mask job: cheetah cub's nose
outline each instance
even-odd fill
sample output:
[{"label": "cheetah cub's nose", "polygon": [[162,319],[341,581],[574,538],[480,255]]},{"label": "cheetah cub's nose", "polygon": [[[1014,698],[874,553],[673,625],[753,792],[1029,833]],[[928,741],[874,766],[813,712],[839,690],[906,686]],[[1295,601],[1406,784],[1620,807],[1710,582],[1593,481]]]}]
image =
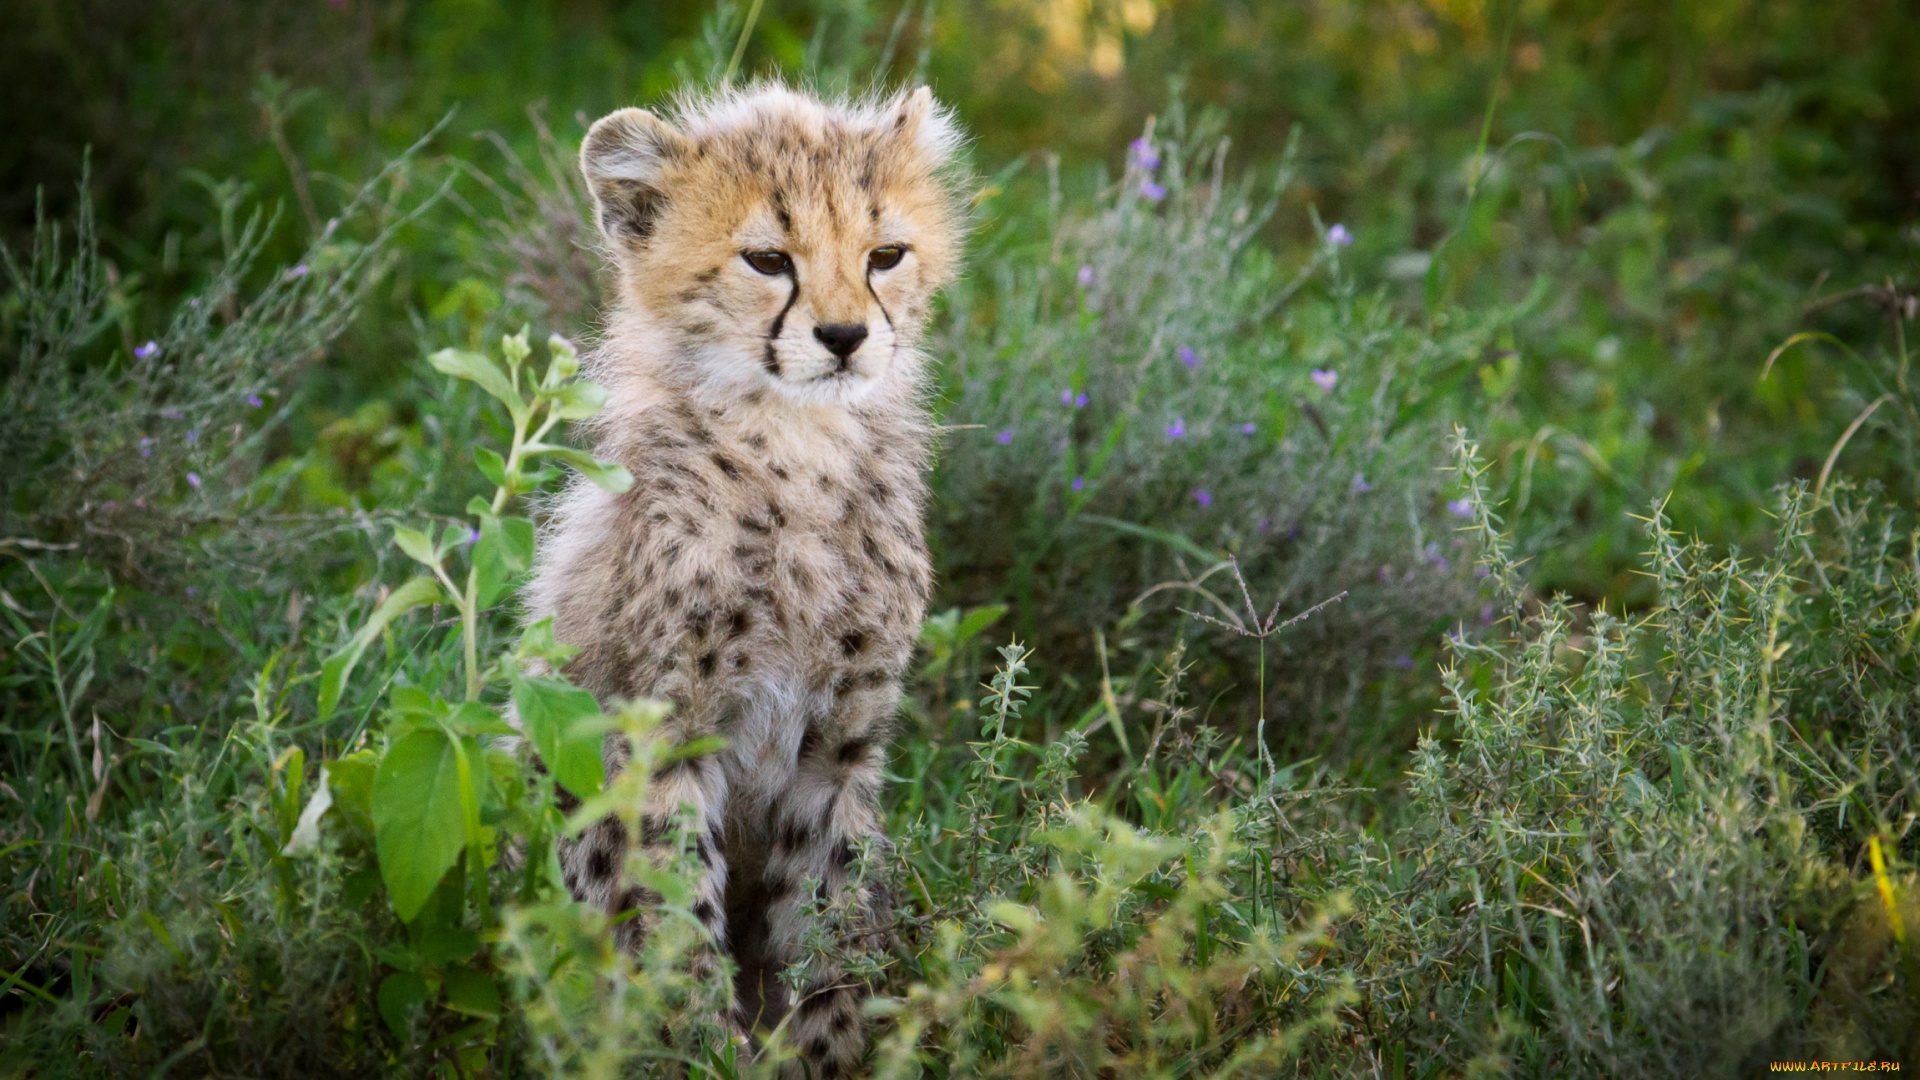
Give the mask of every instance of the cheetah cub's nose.
[{"label": "cheetah cub's nose", "polygon": [[842,361],[842,367],[854,351],[859,348],[868,335],[867,326],[859,324],[838,324],[814,327],[813,334],[831,353]]}]

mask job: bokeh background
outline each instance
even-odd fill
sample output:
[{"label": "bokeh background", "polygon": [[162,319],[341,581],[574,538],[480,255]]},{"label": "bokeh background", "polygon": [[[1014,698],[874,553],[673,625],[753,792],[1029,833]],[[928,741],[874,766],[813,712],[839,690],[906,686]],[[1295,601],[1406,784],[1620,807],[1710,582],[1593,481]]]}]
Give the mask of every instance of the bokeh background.
[{"label": "bokeh background", "polygon": [[[299,1075],[289,1039],[356,1074],[532,1060],[500,1027],[455,1054],[448,1015],[380,1028],[374,997],[407,935],[377,899],[366,846],[350,829],[316,861],[280,857],[304,768],[379,743],[385,686],[440,686],[459,661],[445,621],[397,624],[331,717],[314,708],[314,674],[408,570],[388,544],[394,525],[453,520],[482,485],[471,450],[507,430],[484,398],[427,365],[440,347],[490,348],[522,325],[591,343],[603,289],[572,154],[592,118],[724,79],[785,78],[833,95],[928,83],[965,126],[973,227],[968,274],[946,294],[932,341],[940,438],[929,527],[940,583],[894,760],[892,827],[921,885],[890,986],[978,970],[930,961],[940,920],[959,919],[980,951],[1004,945],[987,905],[1039,896],[1046,830],[1084,799],[1154,835],[1202,847],[1222,806],[1267,860],[1222,887],[1287,933],[1358,898],[1362,911],[1260,1000],[1194,999],[1222,1033],[1321,1017],[1304,1075],[1666,1075],[1680,1066],[1733,1076],[1772,1052],[1912,1052],[1918,967],[1897,968],[1893,911],[1915,908],[1914,510],[1920,497],[1920,398],[1908,379],[1920,277],[1920,7],[1900,0],[1036,0],[613,3],[609,0],[13,0],[0,6],[0,406],[0,596],[8,626],[0,668],[0,1026],[0,1075],[102,1074],[177,1060],[235,1073]],[[980,686],[1016,637],[1037,690],[982,759]],[[1563,899],[1615,936],[1612,960],[1555,951],[1527,926]],[[1236,635],[1242,571],[1260,615],[1339,602],[1265,640]],[[1774,771],[1728,703],[1757,684],[1767,749],[1807,755]],[[1018,1042],[1002,1017],[958,1041],[990,1058]],[[1100,1000],[1117,939],[1098,938],[1079,989]],[[1127,915],[1153,910],[1186,880],[1165,867]],[[510,604],[482,627],[487,650],[517,633]],[[1564,685],[1530,698],[1501,680],[1515,670]],[[1485,473],[1465,476],[1455,438],[1475,444]],[[1205,908],[1180,941],[1208,941]]]}]

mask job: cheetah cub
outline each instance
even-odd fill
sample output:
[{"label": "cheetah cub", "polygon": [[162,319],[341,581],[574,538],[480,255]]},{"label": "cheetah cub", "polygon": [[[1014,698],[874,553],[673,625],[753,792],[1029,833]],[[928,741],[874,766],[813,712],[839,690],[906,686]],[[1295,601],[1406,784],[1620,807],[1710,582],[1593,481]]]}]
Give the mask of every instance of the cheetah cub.
[{"label": "cheetah cub", "polygon": [[[925,88],[881,102],[831,103],[771,85],[685,104],[670,119],[629,107],[597,121],[580,156],[618,279],[616,295],[588,371],[609,393],[591,432],[596,456],[624,463],[636,481],[622,496],[575,483],[558,505],[531,593],[531,616],[553,615],[557,638],[580,649],[567,674],[605,703],[647,696],[672,701],[669,738],[724,737],[726,749],[666,773],[650,788],[645,844],[657,852],[672,814],[691,811],[706,869],[694,911],[736,962],[741,1027],[771,1027],[792,1007],[787,1034],[814,1078],[848,1074],[864,1056],[860,987],[837,971],[816,971],[792,1003],[777,976],[798,953],[812,904],[845,901],[869,928],[887,924],[886,901],[846,882],[855,844],[880,835],[880,767],[932,578],[922,528],[929,435],[919,348],[935,292],[955,272],[961,212],[947,166],[960,135]],[[565,852],[562,865],[575,895],[619,913],[651,899],[621,886],[622,827],[603,821]],[[621,924],[629,948],[644,934],[645,917]],[[627,747],[608,741],[609,770],[625,765]]]}]

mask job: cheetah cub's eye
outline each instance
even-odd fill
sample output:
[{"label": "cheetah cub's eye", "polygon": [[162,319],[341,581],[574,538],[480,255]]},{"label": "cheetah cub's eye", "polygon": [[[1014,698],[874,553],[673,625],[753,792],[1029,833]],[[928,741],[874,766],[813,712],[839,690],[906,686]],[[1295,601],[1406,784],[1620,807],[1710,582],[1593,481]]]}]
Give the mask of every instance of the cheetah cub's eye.
[{"label": "cheetah cub's eye", "polygon": [[765,275],[772,276],[786,272],[792,263],[786,253],[777,251],[753,251],[743,253],[744,260],[758,272]]},{"label": "cheetah cub's eye", "polygon": [[905,247],[898,245],[887,245],[871,250],[869,257],[869,264],[872,269],[882,271],[891,269],[899,264],[905,253]]}]

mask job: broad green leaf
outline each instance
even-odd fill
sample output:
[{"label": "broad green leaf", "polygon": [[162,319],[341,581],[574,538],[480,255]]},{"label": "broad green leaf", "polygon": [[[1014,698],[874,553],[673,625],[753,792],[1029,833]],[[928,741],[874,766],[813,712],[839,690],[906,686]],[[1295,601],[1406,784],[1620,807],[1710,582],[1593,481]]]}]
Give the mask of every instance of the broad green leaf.
[{"label": "broad green leaf", "polygon": [[558,782],[575,795],[585,799],[599,792],[605,779],[601,754],[605,726],[600,708],[592,695],[554,677],[516,677],[513,681],[513,698],[523,729],[543,761]]},{"label": "broad green leaf", "polygon": [[956,644],[963,644],[1000,620],[1008,610],[1006,605],[995,604],[972,609],[960,622],[954,636]]},{"label": "broad green leaf", "polygon": [[388,749],[375,776],[372,804],[376,849],[381,871],[393,908],[402,921],[412,922],[466,845],[458,759],[450,739],[443,732],[423,729],[411,733]]},{"label": "broad green leaf", "polygon": [[334,761],[328,762],[326,766],[327,785],[332,791],[334,805],[343,810],[370,816],[373,779],[376,767],[375,755],[370,750],[363,750]]},{"label": "broad green leaf", "polygon": [[398,972],[383,979],[376,996],[380,1014],[390,1030],[396,1037],[403,1038],[407,1035],[413,1014],[429,1000],[429,990],[425,981],[420,975],[409,972]]},{"label": "broad green leaf", "polygon": [[468,701],[455,708],[445,722],[448,727],[463,735],[479,735],[484,734],[510,736],[520,734],[504,721],[495,709],[476,701]]},{"label": "broad green leaf", "polygon": [[440,350],[430,356],[430,362],[435,369],[447,375],[473,381],[489,394],[505,404],[517,425],[524,425],[527,419],[528,406],[505,372],[489,358],[481,354],[469,351],[449,348]]},{"label": "broad green leaf", "polygon": [[576,420],[593,416],[601,409],[607,399],[607,390],[591,382],[577,381],[564,386],[555,396],[554,407],[555,414],[565,420]]},{"label": "broad green leaf", "polygon": [[439,966],[467,961],[479,952],[481,942],[478,933],[466,927],[434,926],[425,928],[417,936],[415,944],[420,960],[428,965]]},{"label": "broad green leaf", "polygon": [[428,535],[420,531],[401,527],[394,527],[394,540],[397,546],[412,559],[430,568],[439,566],[439,562],[432,541]]},{"label": "broad green leaf", "polygon": [[347,678],[370,643],[378,637],[395,617],[414,607],[443,601],[444,595],[438,583],[431,577],[417,577],[392,592],[376,609],[365,625],[343,648],[328,658],[323,665],[318,692],[318,713],[320,719],[328,718],[337,706]]},{"label": "broad green leaf", "polygon": [[527,445],[525,452],[529,455],[545,455],[555,457],[572,466],[590,481],[610,493],[619,494],[628,490],[632,485],[633,480],[629,471],[623,466],[613,463],[603,463],[584,452],[568,447],[542,443]]},{"label": "broad green leaf", "polygon": [[443,978],[443,1002],[447,1009],[467,1016],[486,1019],[498,1018],[500,1012],[501,1000],[498,988],[490,976],[466,966],[454,966],[446,969]]},{"label": "broad green leaf", "polygon": [[518,517],[501,518],[486,514],[481,516],[480,536],[472,550],[473,567],[477,572],[477,603],[482,609],[490,607],[499,600],[513,580],[531,568],[534,551],[534,526],[530,520]]},{"label": "broad green leaf", "polygon": [[447,711],[445,702],[421,688],[413,686],[394,686],[388,696],[389,709],[396,715],[408,718],[425,719],[443,716]]},{"label": "broad green leaf", "polygon": [[475,445],[474,456],[479,469],[486,478],[497,487],[506,487],[506,462],[498,453],[484,446]]}]

